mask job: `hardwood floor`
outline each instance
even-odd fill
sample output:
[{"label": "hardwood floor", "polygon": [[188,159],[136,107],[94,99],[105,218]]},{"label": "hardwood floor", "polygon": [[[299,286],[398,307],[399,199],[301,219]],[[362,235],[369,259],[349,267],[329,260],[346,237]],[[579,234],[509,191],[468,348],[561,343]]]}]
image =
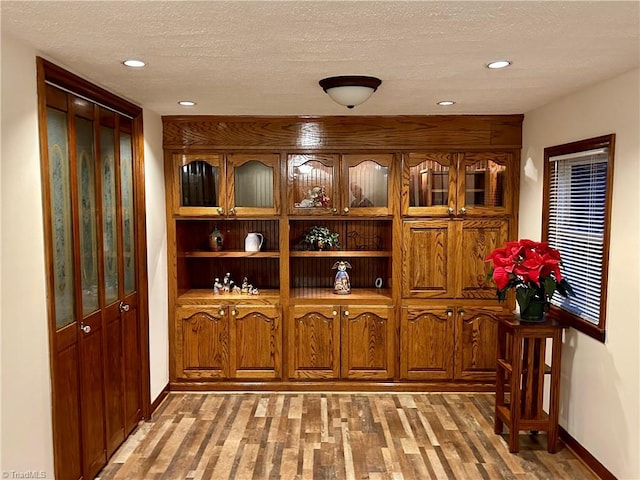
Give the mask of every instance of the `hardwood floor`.
[{"label": "hardwood floor", "polygon": [[534,436],[521,433],[519,454],[510,454],[504,436],[493,434],[494,394],[294,393],[250,393],[240,394],[194,393],[171,393],[157,410],[150,422],[142,424],[125,443],[99,475],[100,480],[131,479],[203,479],[222,480],[277,479],[290,480],[305,479],[322,480],[327,479],[416,480],[431,479],[597,479],[565,446],[556,454],[546,453],[545,434]]}]

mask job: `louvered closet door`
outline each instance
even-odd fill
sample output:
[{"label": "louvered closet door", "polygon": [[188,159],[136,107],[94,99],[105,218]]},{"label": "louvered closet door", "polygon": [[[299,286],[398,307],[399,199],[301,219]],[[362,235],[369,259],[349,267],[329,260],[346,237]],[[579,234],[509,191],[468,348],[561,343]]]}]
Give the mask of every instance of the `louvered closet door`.
[{"label": "louvered closet door", "polygon": [[141,418],[141,365],[135,243],[132,130],[131,120],[51,86],[46,87],[46,103],[47,158],[43,161],[45,202],[45,229],[49,262],[49,291],[53,292],[52,317],[53,352],[52,365],[56,478],[65,479],[93,478]]}]

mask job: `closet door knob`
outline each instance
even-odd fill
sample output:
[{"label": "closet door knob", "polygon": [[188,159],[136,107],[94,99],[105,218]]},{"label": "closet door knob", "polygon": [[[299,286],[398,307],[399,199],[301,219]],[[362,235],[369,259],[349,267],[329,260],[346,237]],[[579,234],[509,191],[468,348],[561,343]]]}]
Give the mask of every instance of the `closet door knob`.
[{"label": "closet door knob", "polygon": [[90,325],[86,325],[83,323],[81,323],[80,328],[85,334],[86,334],[90,333],[91,329],[91,327]]}]

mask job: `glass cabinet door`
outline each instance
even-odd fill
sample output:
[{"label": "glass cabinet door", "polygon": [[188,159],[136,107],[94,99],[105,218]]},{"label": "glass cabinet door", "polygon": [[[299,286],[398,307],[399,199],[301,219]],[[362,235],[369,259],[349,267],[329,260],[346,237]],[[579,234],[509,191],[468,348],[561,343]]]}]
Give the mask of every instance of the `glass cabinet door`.
[{"label": "glass cabinet door", "polygon": [[339,199],[337,195],[338,180],[338,156],[327,154],[293,154],[288,156],[288,192],[287,197],[289,213],[297,215],[334,215],[338,213]]},{"label": "glass cabinet door", "polygon": [[278,215],[280,211],[280,181],[279,154],[229,154],[227,158],[227,180],[228,214],[240,216],[263,215]]},{"label": "glass cabinet door", "polygon": [[443,152],[430,152],[428,153],[410,153],[404,158],[402,182],[402,211],[403,215],[420,216],[444,216],[454,214],[456,206],[456,180],[457,176],[456,163],[456,154]]},{"label": "glass cabinet door", "polygon": [[507,187],[507,169],[513,160],[510,152],[476,152],[462,154],[459,163],[458,189],[460,193],[457,204],[457,213],[463,215],[507,214],[510,209],[511,201],[511,189]]},{"label": "glass cabinet door", "polygon": [[392,202],[393,196],[391,190],[392,183],[390,177],[394,154],[350,154],[342,156],[343,173],[342,177],[343,181],[340,188],[342,196],[341,209],[341,214],[353,216],[362,215],[390,215],[392,211]]},{"label": "glass cabinet door", "polygon": [[186,215],[204,215],[212,213],[212,209],[219,214],[225,214],[225,187],[224,176],[222,155],[216,154],[174,154],[173,159],[175,179],[173,189],[175,213]]}]

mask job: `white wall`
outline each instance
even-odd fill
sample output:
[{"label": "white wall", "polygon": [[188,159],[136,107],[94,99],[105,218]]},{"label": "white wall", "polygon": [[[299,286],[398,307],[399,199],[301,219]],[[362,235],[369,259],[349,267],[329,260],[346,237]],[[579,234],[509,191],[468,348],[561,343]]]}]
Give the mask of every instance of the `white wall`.
[{"label": "white wall", "polygon": [[[0,180],[0,288],[1,401],[0,471],[45,472],[48,478],[53,478],[53,451],[44,251],[40,166],[38,139],[36,77],[36,51],[3,33],[1,39],[2,66],[2,106]],[[149,297],[151,396],[152,402],[168,383],[168,331],[167,308],[166,231],[161,129],[161,119],[157,114],[144,110],[145,159],[145,181],[147,212],[147,249]]]},{"label": "white wall", "polygon": [[168,296],[166,218],[162,140],[162,125],[160,115],[145,109],[143,117],[145,144],[144,150],[145,160],[146,214],[149,305],[150,380],[151,401],[155,400],[169,381]]},{"label": "white wall", "polygon": [[53,478],[53,451],[46,295],[39,145],[38,137],[35,51],[15,41],[3,33],[1,40],[2,101],[1,192],[0,214],[2,227],[0,239],[1,269],[1,288],[0,319],[2,352],[1,363],[2,403],[1,410],[2,424],[1,471],[30,471],[45,472],[48,478]]},{"label": "white wall", "polygon": [[547,147],[612,133],[616,133],[611,235],[606,316],[606,343],[601,343],[573,329],[566,331],[563,348],[560,425],[619,479],[640,479],[640,343],[640,281],[640,70],[635,70],[564,98],[524,115],[519,237],[537,239],[541,237],[543,150]]}]

